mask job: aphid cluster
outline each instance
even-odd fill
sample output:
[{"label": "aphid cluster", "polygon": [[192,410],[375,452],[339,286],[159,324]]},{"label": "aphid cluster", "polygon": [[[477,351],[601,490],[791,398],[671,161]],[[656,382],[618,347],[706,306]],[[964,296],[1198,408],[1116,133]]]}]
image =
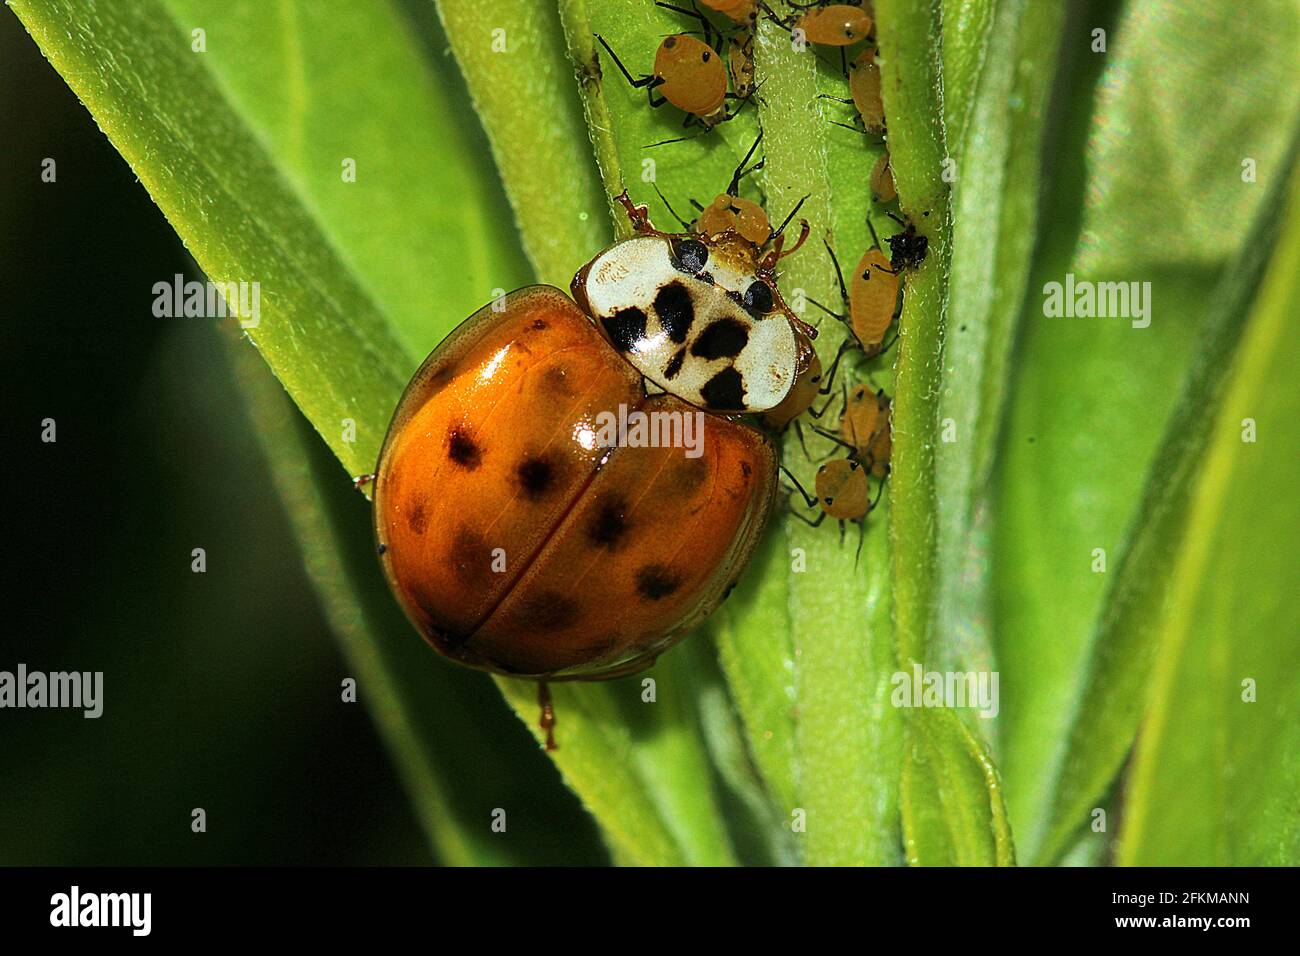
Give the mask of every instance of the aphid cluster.
[{"label": "aphid cluster", "polygon": [[[861,523],[879,498],[889,459],[889,401],[882,391],[843,382],[836,397],[834,379],[848,350],[876,356],[897,310],[903,272],[924,259],[925,240],[910,226],[868,250],[847,282],[841,274],[842,311],[813,302],[852,332],[825,375],[813,344],[818,332],[790,309],[778,285],[779,263],[805,244],[812,227],[799,218],[797,239],[787,245],[787,229],[798,215],[802,200],[774,228],[760,201],[740,196],[745,179],[763,167],[760,133],[722,191],[705,204],[691,197],[687,221],[660,195],[683,231],[665,233],[625,191],[619,197],[633,235],[600,251],[576,272],[568,293],[541,285],[518,290],[469,317],[424,361],[398,403],[373,476],[375,531],[381,562],[393,592],[417,629],[439,652],[467,666],[540,681],[541,725],[550,737],[555,723],[546,681],[607,679],[640,671],[713,611],[730,593],[757,543],[781,486],[774,434],[793,422],[803,447],[802,415],[821,421],[839,397],[838,428],[811,427],[846,455],[822,463],[811,495],[790,475],[816,519]],[[633,76],[601,36],[598,41],[631,85],[647,91],[651,107],[672,106],[704,134],[729,121],[754,95],[753,33],[760,15],[805,32],[810,42],[844,47],[870,37],[871,17],[860,5],[814,3],[782,18],[764,0],[704,0],[723,27],[697,8],[655,4],[696,23],[701,37],[675,32],[660,41],[651,73]],[[660,421],[699,416],[698,455],[668,445],[609,439],[598,423],[614,409]],[[870,90],[851,76],[854,102],[871,103]],[[872,173],[872,188],[885,189],[887,166]],[[867,476],[880,480],[873,498]]]}]

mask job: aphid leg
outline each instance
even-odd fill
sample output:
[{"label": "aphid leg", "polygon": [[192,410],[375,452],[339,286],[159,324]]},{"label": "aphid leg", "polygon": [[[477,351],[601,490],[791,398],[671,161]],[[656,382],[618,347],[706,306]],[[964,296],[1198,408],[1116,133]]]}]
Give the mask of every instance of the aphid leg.
[{"label": "aphid leg", "polygon": [[850,452],[852,456],[856,456],[858,450],[857,446],[850,442],[844,440],[835,434],[817,426],[810,426],[814,432],[826,439],[831,441]]},{"label": "aphid leg", "polygon": [[745,167],[761,142],[763,137],[763,133],[760,129],[758,136],[734,171],[733,176],[726,191],[727,195],[734,196],[738,195],[739,182],[742,177],[763,167],[765,161],[761,161],[751,169],[745,171]]},{"label": "aphid leg", "polygon": [[794,485],[798,492],[803,498],[809,508],[818,506],[818,499],[814,496],[809,494],[795,476],[782,464],[780,468]]},{"label": "aphid leg", "polygon": [[827,99],[847,105],[853,105],[854,101],[850,98],[839,97],[829,93],[820,93],[817,98],[822,99]]},{"label": "aphid leg", "polygon": [[539,728],[545,732],[546,736],[545,747],[546,751],[555,751],[557,747],[554,737],[554,729],[556,722],[552,701],[547,681],[540,681],[539,686],[538,702],[540,711],[539,722]]},{"label": "aphid leg", "polygon": [[646,98],[650,100],[651,108],[657,109],[669,101],[660,96],[658,103],[655,103],[654,94],[655,87],[662,85],[664,79],[657,77],[642,77],[638,79],[628,72],[628,70],[612,47],[606,42],[601,34],[591,34],[595,37],[610,56],[614,58],[615,64],[627,79],[634,90],[646,90]]},{"label": "aphid leg", "polygon": [[801,424],[796,417],[793,423],[798,441],[806,459],[811,461],[812,457],[807,448]]},{"label": "aphid leg", "polygon": [[826,377],[826,381],[822,388],[818,389],[820,394],[829,394],[833,385],[838,366],[845,353],[855,347],[857,344],[856,338],[850,337],[842,342],[835,358]]},{"label": "aphid leg", "polygon": [[805,296],[806,300],[820,310],[830,316],[842,322],[848,322],[848,314],[837,313],[831,310],[827,307],[811,297]]}]

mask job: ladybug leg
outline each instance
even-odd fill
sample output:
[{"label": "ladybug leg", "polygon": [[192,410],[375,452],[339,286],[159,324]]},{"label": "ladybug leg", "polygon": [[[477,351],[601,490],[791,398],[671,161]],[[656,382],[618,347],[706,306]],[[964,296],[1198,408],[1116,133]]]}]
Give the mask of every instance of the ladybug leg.
[{"label": "ladybug leg", "polygon": [[539,686],[538,702],[540,711],[539,726],[546,734],[545,749],[549,751],[555,751],[557,747],[554,737],[554,729],[556,722],[552,701],[547,681],[540,681]]},{"label": "ladybug leg", "polygon": [[859,543],[855,555],[855,561],[854,566],[855,572],[858,567],[865,537],[865,520],[860,519],[856,522],[859,527]]}]

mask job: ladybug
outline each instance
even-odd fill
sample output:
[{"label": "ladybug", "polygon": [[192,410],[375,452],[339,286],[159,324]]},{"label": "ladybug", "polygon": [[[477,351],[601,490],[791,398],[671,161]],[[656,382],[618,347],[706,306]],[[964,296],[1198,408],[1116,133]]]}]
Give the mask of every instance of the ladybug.
[{"label": "ladybug", "polygon": [[[791,323],[772,279],[782,245],[755,262],[745,277],[731,235],[714,240],[658,232],[624,193],[620,198],[639,234],[597,255],[572,281],[573,297],[546,285],[520,289],[481,309],[456,328],[420,366],[397,404],[374,473],[374,527],[381,565],[395,597],[415,627],[438,652],[465,666],[537,681],[548,748],[553,748],[554,717],[545,682],[614,678],[638,672],[697,625],[728,596],[759,540],[777,492],[777,452],[767,435],[742,421],[704,411],[751,411],[779,403],[808,360],[812,334]],[[603,423],[615,410],[698,420],[698,452],[610,438]]]}]

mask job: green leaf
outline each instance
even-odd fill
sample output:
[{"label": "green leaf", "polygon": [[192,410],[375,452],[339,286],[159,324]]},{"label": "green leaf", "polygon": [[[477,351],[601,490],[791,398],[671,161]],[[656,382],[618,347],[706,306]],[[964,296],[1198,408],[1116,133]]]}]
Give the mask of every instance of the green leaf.
[{"label": "green leaf", "polygon": [[982,741],[952,709],[937,708],[913,710],[908,722],[908,750],[902,775],[904,837],[907,860],[912,865],[971,866],[990,865],[1009,866],[1015,863],[1014,847],[1003,801],[997,771]]},{"label": "green leaf", "polygon": [[[1295,324],[1293,301],[1296,230],[1300,228],[1300,173],[1293,173],[1293,182],[1274,182],[1275,197],[1224,280],[1198,356],[1152,467],[1138,513],[1143,516],[1126,546],[1099,623],[1091,669],[1081,693],[1058,779],[1040,860],[1051,862],[1062,852],[1121,765],[1146,710],[1157,736],[1166,725],[1170,694],[1195,695],[1192,684],[1174,689],[1169,683],[1183,658],[1187,632],[1194,627],[1210,651],[1226,646],[1209,624],[1236,631],[1246,621],[1193,618],[1197,587],[1220,596],[1219,581],[1211,575],[1210,550],[1215,539],[1207,508],[1222,513],[1227,479],[1242,426],[1212,428],[1241,398],[1225,391],[1238,346],[1244,339],[1254,348],[1239,359],[1239,394],[1249,396],[1265,382],[1248,376]],[[1265,265],[1256,250],[1273,246],[1289,206],[1286,240],[1271,267],[1273,281],[1258,309],[1251,309]],[[1232,773],[1235,755],[1228,755],[1218,712],[1203,715],[1206,729],[1219,740],[1209,754],[1222,773]],[[1276,737],[1278,728],[1265,717],[1263,753],[1282,747],[1273,762],[1289,773],[1295,758]],[[1285,674],[1278,714],[1290,715],[1296,677],[1264,654],[1267,672]],[[1139,826],[1149,811],[1146,804],[1152,773],[1149,752],[1138,768]],[[1294,808],[1279,803],[1268,821],[1292,841],[1295,835]],[[1249,632],[1256,641],[1293,643],[1294,631],[1269,631],[1267,619],[1262,630]],[[1230,812],[1222,808],[1207,821],[1172,819],[1183,827],[1215,828]],[[1213,671],[1220,682],[1236,676],[1217,672],[1222,656],[1193,665]],[[1255,579],[1237,577],[1259,610]],[[1210,708],[1225,707],[1231,688],[1220,687]],[[1293,610],[1278,606],[1275,620],[1295,622]],[[1271,500],[1251,495],[1252,506],[1269,508]],[[1261,806],[1270,799],[1277,781],[1269,779]],[[1293,144],[1287,167],[1294,171],[1298,147]],[[1293,568],[1284,561],[1274,575],[1288,576]],[[1265,569],[1278,557],[1274,550],[1260,564]]]},{"label": "green leaf", "polygon": [[596,251],[608,244],[612,234],[600,181],[591,155],[582,111],[574,90],[573,71],[557,11],[546,4],[521,4],[513,0],[439,0],[436,6],[492,149],[538,280],[566,289],[574,271]]},{"label": "green leaf", "polygon": [[[1215,4],[1150,3],[1116,18],[1111,4],[1100,4],[1070,23],[1048,137],[1049,177],[1041,219],[1045,224],[1024,309],[995,476],[993,541],[992,616],[1003,694],[1000,761],[1011,816],[1021,854],[1037,858],[1080,693],[1097,653],[1093,642],[1106,588],[1140,516],[1142,483],[1194,353],[1204,349],[1200,328],[1225,258],[1241,244],[1263,200],[1295,121],[1296,86],[1277,83],[1296,60],[1286,42],[1264,49],[1256,38],[1261,30],[1292,38],[1290,4],[1268,4],[1268,15],[1250,22]],[[1237,145],[1220,149],[1206,188],[1235,183],[1216,220],[1236,224],[1220,233],[1217,264],[1207,264],[1197,241],[1184,248],[1166,226],[1182,214],[1163,189],[1166,178],[1182,181],[1204,167],[1207,135],[1218,137],[1219,123],[1248,124],[1251,152],[1274,157],[1259,169],[1259,183],[1244,184]],[[1154,311],[1150,327],[1136,329],[1125,319],[1048,318],[1039,292],[1047,282],[1064,282],[1068,272],[1083,281],[1150,281]],[[1259,53],[1249,101],[1229,117],[1219,100],[1206,101],[1204,80],[1228,51],[1238,57],[1243,44]],[[1145,232],[1163,235],[1160,245],[1112,246],[1097,239]],[[1179,84],[1152,78],[1149,61],[1158,47],[1157,63],[1178,62]],[[1131,192],[1143,176],[1150,186],[1148,199],[1113,200],[1120,183]],[[1106,30],[1108,53],[1092,53],[1094,29]],[[1289,123],[1275,124],[1278,99],[1293,104]],[[1097,548],[1106,551],[1107,573],[1093,573]],[[1159,119],[1138,124],[1127,119],[1138,114]],[[1132,737],[1114,742],[1125,751]]]},{"label": "green leaf", "polygon": [[[903,210],[929,241],[928,257],[921,268],[907,277],[901,324],[902,337],[895,371],[894,438],[890,525],[898,666],[907,673],[915,662],[931,670],[952,666],[951,639],[937,629],[945,566],[935,514],[940,508],[961,507],[966,489],[939,477],[936,451],[941,397],[945,391],[948,293],[953,243],[949,190],[943,174],[948,153],[942,122],[942,81],[937,53],[942,43],[939,6],[918,0],[877,3],[884,98],[890,125],[891,158]],[[909,862],[940,863],[955,860],[991,864],[1013,861],[996,775],[982,742],[953,714],[920,711],[909,719],[901,783],[901,812]],[[979,45],[983,35],[964,36],[954,29],[943,37],[955,44]]]},{"label": "green leaf", "polygon": [[1294,473],[1295,449],[1300,446],[1300,391],[1279,384],[1300,381],[1300,351],[1292,347],[1300,324],[1300,177],[1295,175],[1282,240],[1274,254],[1242,338],[1237,359],[1222,399],[1199,409],[1208,419],[1205,451],[1195,466],[1195,486],[1187,491],[1184,545],[1172,553],[1163,619],[1153,621],[1155,649],[1148,704],[1126,786],[1118,862],[1124,865],[1295,865],[1300,858],[1300,705],[1300,617],[1293,595],[1298,557],[1294,529],[1300,525],[1300,502]]},{"label": "green leaf", "polygon": [[[897,781],[902,723],[887,701],[892,661],[886,505],[868,519],[860,561],[852,537],[842,537],[828,520],[815,530],[793,516],[784,518],[785,547],[774,545],[762,580],[753,584],[784,595],[784,606],[776,616],[745,615],[746,604],[733,608],[731,644],[723,661],[752,656],[772,663],[773,634],[789,635],[781,673],[771,667],[763,688],[737,687],[737,698],[765,700],[762,710],[793,706],[793,723],[777,724],[793,734],[793,763],[772,786],[791,801],[781,808],[787,820],[796,807],[804,812],[803,861],[812,865],[880,865],[898,862]],[[870,241],[865,219],[871,211],[863,183],[879,151],[830,121],[847,119],[843,107],[823,106],[818,93],[843,95],[844,77],[821,58],[794,47],[787,32],[767,22],[760,23],[755,49],[765,164],[762,181],[769,214],[780,217],[806,196],[800,213],[813,227],[806,247],[783,263],[782,285],[788,297],[835,303],[839,294],[834,269],[819,240],[824,238],[838,248],[841,259],[855,262]],[[808,488],[816,471],[795,435],[787,435],[782,459]],[[823,321],[817,347],[827,368],[846,333],[839,322]],[[840,374],[852,383],[866,371],[854,357],[846,360]],[[810,435],[810,447],[819,455],[838,451]],[[739,669],[729,674],[734,686],[749,674]]]}]

